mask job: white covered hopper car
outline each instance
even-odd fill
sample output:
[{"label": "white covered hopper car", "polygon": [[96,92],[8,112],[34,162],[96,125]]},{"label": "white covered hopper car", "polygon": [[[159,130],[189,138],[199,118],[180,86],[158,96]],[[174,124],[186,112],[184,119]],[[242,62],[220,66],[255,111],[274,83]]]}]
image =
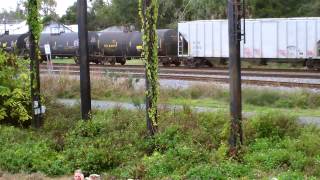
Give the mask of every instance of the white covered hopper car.
[{"label": "white covered hopper car", "polygon": [[[304,61],[309,68],[320,68],[320,17],[314,18],[279,18],[257,19],[246,19],[245,24],[245,36],[246,41],[241,41],[241,57],[248,60],[252,59],[270,61],[300,62]],[[178,43],[178,55],[180,58],[184,58],[190,61],[195,59],[202,60],[224,59],[229,57],[228,24],[228,20],[200,20],[196,21],[182,22],[178,24],[178,30],[179,34]],[[242,31],[244,31],[243,24],[242,22]]]}]

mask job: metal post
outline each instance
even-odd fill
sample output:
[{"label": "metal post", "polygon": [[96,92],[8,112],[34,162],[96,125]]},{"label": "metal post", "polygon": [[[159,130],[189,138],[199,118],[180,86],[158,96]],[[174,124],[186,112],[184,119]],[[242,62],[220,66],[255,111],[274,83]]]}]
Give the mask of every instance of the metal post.
[{"label": "metal post", "polygon": [[4,24],[5,34],[7,32],[6,27],[7,22],[5,18],[4,20]]},{"label": "metal post", "polygon": [[[42,110],[40,92],[40,85],[39,64],[39,60],[36,53],[36,45],[34,33],[32,29],[30,29],[30,34],[29,38],[30,44],[30,59],[31,59],[30,63],[30,67],[31,75],[30,73],[31,84],[31,88],[32,108],[32,116],[33,116],[31,124],[33,127],[38,128],[41,126],[42,122]],[[28,5],[31,6],[38,7],[38,1],[36,0],[31,0],[28,2],[32,4]]]},{"label": "metal post", "polygon": [[242,145],[243,140],[242,135],[242,114],[241,91],[241,71],[240,52],[241,30],[241,21],[240,8],[239,10],[240,4],[240,0],[228,0],[228,14],[229,36],[229,64],[230,86],[230,94],[231,100],[230,104],[231,122],[231,132],[229,141],[230,147],[230,155],[232,156],[236,155],[239,143],[238,139]]},{"label": "metal post", "polygon": [[87,19],[87,0],[78,0],[77,3],[77,10],[79,39],[80,71],[80,76],[81,98],[81,107],[82,119],[86,120],[90,119],[91,105],[90,79],[89,61],[88,50],[88,43],[87,45],[88,40]]},{"label": "metal post", "polygon": [[2,34],[7,34],[6,26],[7,20],[6,22],[6,17],[4,16],[2,20],[2,21],[4,25],[4,33]]}]

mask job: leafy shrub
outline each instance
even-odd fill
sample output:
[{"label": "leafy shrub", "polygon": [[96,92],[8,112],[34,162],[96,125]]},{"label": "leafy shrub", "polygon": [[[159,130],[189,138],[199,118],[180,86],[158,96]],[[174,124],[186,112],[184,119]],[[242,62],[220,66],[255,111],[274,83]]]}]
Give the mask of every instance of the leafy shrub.
[{"label": "leafy shrub", "polygon": [[24,61],[17,58],[16,56],[2,52],[0,50],[0,121],[9,123],[14,124],[26,124],[31,117],[30,114],[31,101],[30,100],[30,89],[29,70],[27,69],[27,65],[28,61]]},{"label": "leafy shrub", "polygon": [[111,146],[111,142],[105,139],[101,138],[101,133],[102,125],[96,121],[92,121],[85,122],[87,121],[79,121],[73,130],[67,134],[65,141],[65,147],[63,153],[67,161],[68,166],[72,169],[77,169],[81,168],[85,172],[89,173],[100,172],[112,168],[116,163],[112,156],[111,149],[106,148]]},{"label": "leafy shrub", "polygon": [[210,166],[209,164],[205,165],[202,164],[193,168],[190,168],[186,175],[189,179],[213,179],[224,180],[245,177],[249,174],[250,170],[248,166],[240,164],[236,162],[232,161],[225,161],[218,165],[211,164]]},{"label": "leafy shrub", "polygon": [[244,91],[243,97],[243,101],[246,103],[259,106],[269,106],[275,104],[282,96],[281,94],[274,91],[266,90],[262,90],[258,91],[253,89],[248,89]]},{"label": "leafy shrub", "polygon": [[50,145],[51,141],[49,139],[41,138],[38,135],[27,130],[19,130],[12,127],[0,127],[2,145],[0,147],[0,169],[8,170],[13,173],[24,172],[43,172],[49,175],[64,174],[68,172],[64,162],[63,156],[59,156],[56,152],[51,150]]},{"label": "leafy shrub", "polygon": [[277,107],[280,108],[300,108],[304,109],[311,108],[316,108],[320,106],[320,97],[319,93],[315,93],[310,91],[302,90],[303,91],[289,92],[280,92],[273,90],[260,90],[258,91],[254,89],[247,89],[243,91],[243,101],[248,104],[259,106]]},{"label": "leafy shrub", "polygon": [[208,159],[209,159],[208,154],[199,150],[194,147],[185,145],[179,145],[178,147],[167,150],[164,154],[158,152],[154,152],[151,156],[145,157],[142,160],[143,166],[144,164],[146,174],[145,175],[147,179],[161,178],[168,177],[178,177],[185,173],[192,167],[196,164],[203,163],[207,163]]},{"label": "leafy shrub", "polygon": [[227,154],[229,148],[227,142],[229,131],[229,118],[226,112],[196,113],[187,107],[183,111],[172,112],[160,110],[159,132],[152,138],[147,136],[145,120],[145,112],[124,110],[120,108],[94,113],[91,121],[86,122],[79,120],[79,107],[73,108],[60,107],[54,103],[50,103],[48,109],[47,120],[43,130],[35,131],[4,126],[0,126],[0,169],[12,172],[42,172],[48,175],[58,175],[69,174],[80,167],[85,173],[104,173],[109,179],[127,179],[131,178],[140,179],[261,179],[273,176],[285,179],[314,178],[320,178],[319,128],[310,126],[304,127],[295,125],[294,118],[289,118],[277,112],[268,112],[244,121],[246,137],[240,156],[237,160],[230,160]]},{"label": "leafy shrub", "polygon": [[182,141],[183,141],[184,137],[183,133],[178,127],[172,126],[173,127],[168,127],[164,132],[157,134],[156,135],[154,138],[150,139],[154,144],[155,148],[155,150],[162,152],[164,152],[169,149],[172,148],[173,148]]},{"label": "leafy shrub", "polygon": [[223,180],[228,179],[223,173],[219,167],[216,167],[212,165],[205,164],[201,164],[201,165],[194,167],[190,169],[189,170],[186,174],[186,175],[188,178],[189,179],[210,179]]},{"label": "leafy shrub", "polygon": [[290,114],[284,114],[278,111],[271,111],[267,112],[261,113],[257,115],[249,120],[245,122],[245,128],[244,132],[252,136],[260,138],[268,137],[281,138],[285,136],[293,136],[299,134],[299,129],[298,125],[294,116],[290,116]]},{"label": "leafy shrub", "polygon": [[[292,171],[289,171],[285,172],[279,174],[281,175],[278,175],[278,179],[281,180],[293,180],[291,179],[298,180],[304,180],[305,178],[303,173],[299,172]],[[311,180],[314,178],[309,177],[311,178],[307,178]]]}]

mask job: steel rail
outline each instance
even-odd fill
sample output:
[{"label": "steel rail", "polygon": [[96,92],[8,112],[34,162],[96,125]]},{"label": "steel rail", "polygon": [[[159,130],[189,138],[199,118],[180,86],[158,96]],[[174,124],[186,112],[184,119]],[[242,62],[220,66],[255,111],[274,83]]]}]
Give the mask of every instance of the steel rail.
[{"label": "steel rail", "polygon": [[[305,88],[320,89],[320,83],[318,84],[313,83],[293,82],[274,81],[266,80],[258,80],[246,79],[242,79],[242,83],[244,84],[251,85],[266,86],[279,87],[296,87]],[[229,78],[227,77],[216,77],[198,76],[182,74],[164,74],[160,73],[159,78],[163,80],[179,80],[188,81],[207,82],[229,83]],[[122,77],[126,78],[128,77],[135,78],[139,78],[143,79],[145,77],[143,72],[120,72],[116,74],[118,77]],[[58,75],[64,75],[77,76],[81,73],[80,72],[79,70],[53,70],[51,73]],[[92,76],[97,75],[99,75],[108,76],[108,72],[104,71],[91,71],[90,73]],[[48,70],[42,69],[41,70],[41,74],[49,74]]]},{"label": "steel rail", "polygon": [[[252,77],[258,77],[281,78],[285,78],[308,79],[320,79],[320,73],[308,72],[275,72],[269,71],[271,72],[261,71],[263,72],[257,71],[249,71],[243,70],[242,73],[243,76]],[[161,68],[158,73],[167,74],[176,74],[209,75],[213,75],[228,76],[229,74],[228,70],[206,69],[199,70],[199,69],[190,69],[165,68]],[[97,66],[91,66],[90,69],[92,71],[103,71],[112,73],[123,72],[130,72],[135,73],[144,72],[144,67],[131,67],[129,68],[125,67],[103,66],[105,67]],[[54,65],[53,69],[56,70],[67,71],[76,70],[74,71],[79,70],[79,66],[59,65]],[[41,69],[45,69],[48,67],[44,66],[41,66]]]}]

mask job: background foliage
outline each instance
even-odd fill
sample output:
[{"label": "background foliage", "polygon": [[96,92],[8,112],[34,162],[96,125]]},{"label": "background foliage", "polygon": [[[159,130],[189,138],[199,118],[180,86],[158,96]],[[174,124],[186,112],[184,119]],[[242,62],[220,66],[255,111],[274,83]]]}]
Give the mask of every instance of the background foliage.
[{"label": "background foliage", "polygon": [[[213,19],[226,18],[227,15],[226,10],[226,0],[159,0],[159,10],[158,27],[161,28],[173,28],[177,26],[177,22],[182,21],[186,21],[198,19]],[[137,27],[141,27],[138,15],[138,0],[93,0],[91,6],[88,10],[89,26],[89,30],[100,30],[110,26],[118,25],[134,25]],[[273,0],[247,0],[247,18],[253,18],[302,17],[307,16],[320,17],[320,0],[307,0],[303,1],[299,0],[289,0],[285,1]],[[44,23],[45,23],[51,20],[57,20],[67,24],[76,24],[76,3],[67,9],[66,14],[60,17],[55,13],[56,1],[54,0],[41,0],[41,13],[44,17],[43,18]],[[18,5],[15,11],[4,11],[0,13],[0,18],[6,17],[8,19],[25,19],[25,8],[24,8],[26,0],[18,0]]]},{"label": "background foliage", "polygon": [[31,118],[29,109],[30,105],[30,85],[28,65],[29,61],[25,61],[19,60],[13,55],[0,52],[0,122],[6,122],[14,124],[23,124]]},{"label": "background foliage", "polygon": [[[159,0],[159,15],[157,28],[174,28],[177,26],[177,22],[182,21],[186,21],[200,19],[218,19],[227,17],[226,6],[227,1],[223,0]],[[138,13],[138,1],[118,0],[105,1],[103,0],[93,0],[92,7],[89,11],[90,20],[89,29],[92,30],[97,30],[105,28],[109,26],[118,25],[135,25],[136,27],[140,27]],[[317,0],[305,0],[307,1],[295,0],[282,1],[276,0],[251,0],[247,2],[247,18],[294,17],[309,16],[320,17],[320,2]],[[73,24],[76,23],[75,15],[75,6],[74,4],[60,20],[64,23],[69,23]]]}]

